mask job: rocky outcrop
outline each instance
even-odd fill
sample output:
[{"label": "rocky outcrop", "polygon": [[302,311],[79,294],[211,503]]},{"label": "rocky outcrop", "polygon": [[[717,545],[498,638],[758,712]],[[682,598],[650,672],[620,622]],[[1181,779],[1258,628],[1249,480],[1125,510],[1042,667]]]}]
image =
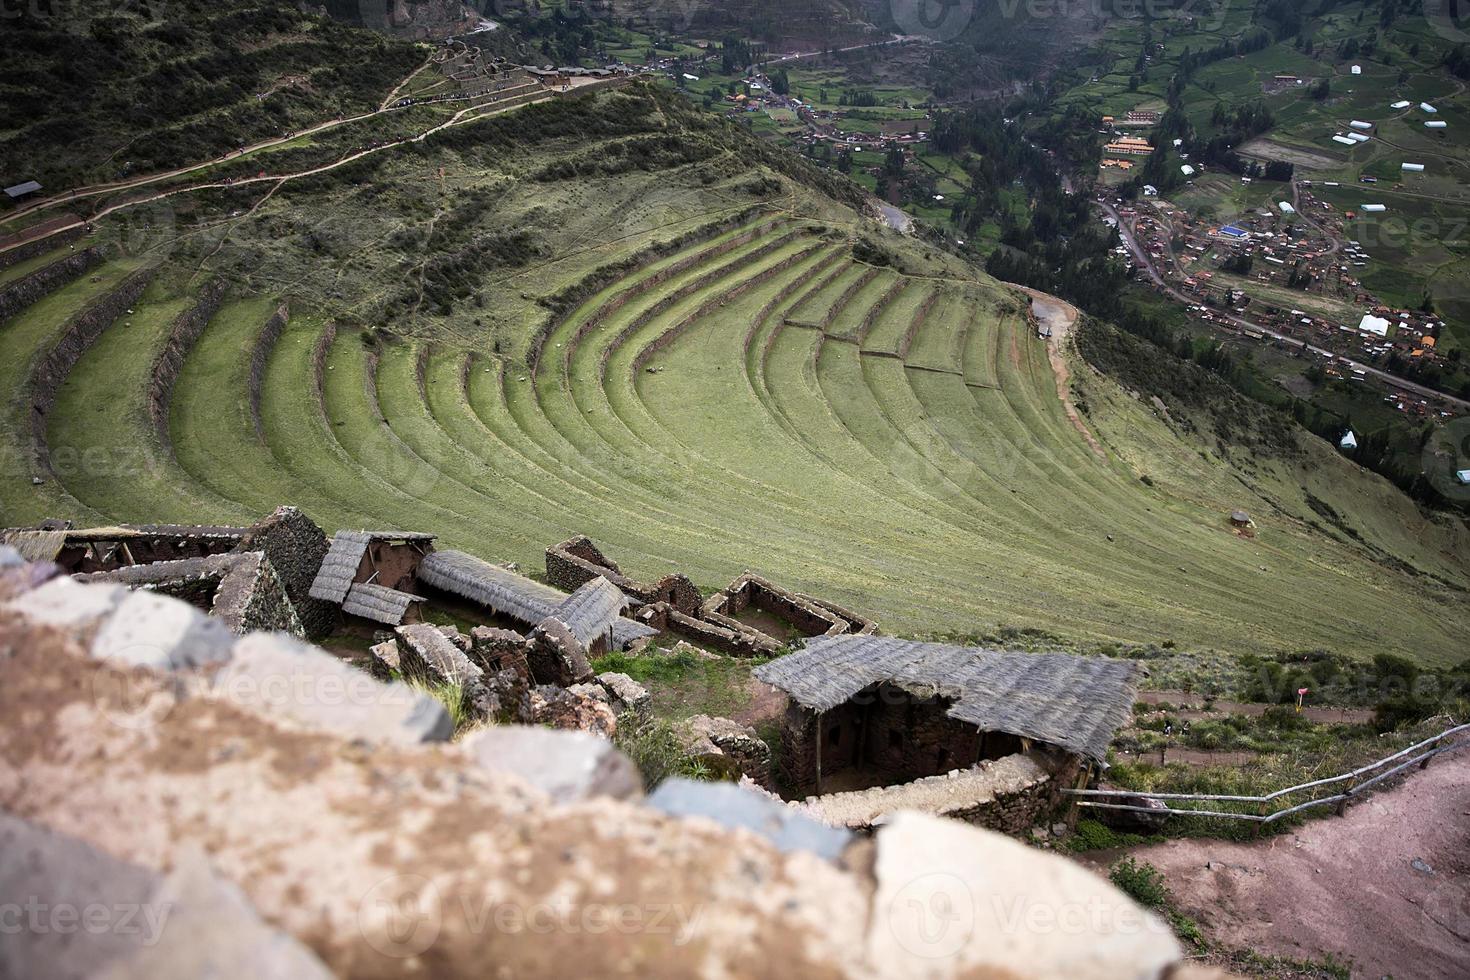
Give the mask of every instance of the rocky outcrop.
[{"label": "rocky outcrop", "polygon": [[[347,665],[264,635],[231,641],[223,667],[203,662],[168,672],[120,667],[91,654],[91,640],[121,608],[113,587],[76,584],[67,604],[30,601],[35,575],[0,560],[0,632],[7,655],[0,664],[0,810],[57,841],[88,875],[49,874],[64,865],[32,837],[18,848],[29,860],[4,862],[5,882],[40,888],[99,880],[97,856],[140,871],[115,873],[128,898],[174,894],[151,883],[189,866],[200,849],[239,902],[178,900],[175,910],[211,909],[208,920],[181,917],[152,949],[175,950],[123,975],[221,975],[315,975],[302,947],[337,976],[387,976],[429,969],[435,977],[562,976],[572,964],[586,975],[905,977],[1174,978],[1184,976],[1179,947],[1165,925],[1106,882],[1065,859],[953,821],[902,813],[866,839],[812,824],[774,801],[731,785],[672,782],[642,800],[618,757],[598,738],[507,729],[446,746],[386,736],[391,726],[367,721],[391,684],[342,690]],[[117,953],[113,934],[44,932],[17,943],[0,944],[6,974],[100,973]],[[204,683],[226,670],[239,684]],[[186,948],[219,957],[190,960]]]},{"label": "rocky outcrop", "polygon": [[70,254],[24,276],[0,290],[0,322],[10,318],[52,292],[75,280],[102,262],[104,257],[100,248],[94,246]]}]

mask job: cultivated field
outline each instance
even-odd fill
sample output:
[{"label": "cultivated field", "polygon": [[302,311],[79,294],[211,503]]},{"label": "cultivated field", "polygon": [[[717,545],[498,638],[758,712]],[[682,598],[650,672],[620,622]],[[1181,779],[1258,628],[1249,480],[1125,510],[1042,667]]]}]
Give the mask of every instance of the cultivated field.
[{"label": "cultivated field", "polygon": [[[773,205],[659,253],[642,253],[543,332],[500,353],[466,337],[385,338],[298,305],[281,327],[278,295],[228,295],[186,355],[172,391],[164,439],[148,417],[150,381],[171,329],[205,284],[167,267],[70,367],[36,439],[30,421],[37,367],[82,310],[108,295],[139,263],[105,262],[0,325],[0,369],[9,392],[1,524],[64,516],[85,520],[240,520],[292,501],[330,528],[384,525],[438,531],[442,543],[538,569],[543,547],[578,531],[592,535],[635,576],[684,571],[709,589],[747,568],[862,609],[894,633],[981,632],[1003,625],[1039,628],[1070,642],[1152,641],[1233,651],[1322,647],[1359,655],[1392,650],[1440,664],[1460,658],[1469,617],[1464,541],[1422,520],[1399,494],[1314,443],[1301,461],[1256,459],[1240,470],[1173,429],[1149,406],[1077,362],[1075,397],[1105,451],[1097,455],[1065,414],[1052,368],[1017,293],[915,254],[906,274],[854,258],[855,221],[813,220]],[[1258,522],[1254,537],[1234,533],[1227,515],[1243,506]],[[1306,501],[1326,502],[1337,519],[1328,522]]]}]

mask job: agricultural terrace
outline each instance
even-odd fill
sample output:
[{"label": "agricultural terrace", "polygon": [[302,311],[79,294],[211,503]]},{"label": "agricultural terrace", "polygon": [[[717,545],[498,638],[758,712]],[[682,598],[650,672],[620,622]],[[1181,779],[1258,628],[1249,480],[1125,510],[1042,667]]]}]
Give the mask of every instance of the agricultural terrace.
[{"label": "agricultural terrace", "polygon": [[[924,263],[871,265],[856,259],[848,227],[768,208],[659,252],[627,253],[619,276],[602,283],[512,355],[454,337],[385,338],[269,295],[245,295],[133,259],[107,261],[27,307],[0,327],[5,449],[0,524],[62,515],[82,520],[239,521],[292,501],[328,527],[393,526],[437,531],[442,544],[537,568],[546,545],[585,531],[639,577],[681,570],[711,589],[746,567],[861,609],[896,633],[970,632],[1000,624],[1038,628],[1074,642],[1154,639],[1234,651],[1323,647],[1357,655],[1391,650],[1439,664],[1461,657],[1469,618],[1464,553],[1388,487],[1314,445],[1298,460],[1261,458],[1244,472],[1178,435],[1150,408],[1077,362],[1075,395],[1102,450],[1096,452],[1063,408],[1056,375],[1019,295],[985,278],[898,272]],[[1243,506],[1258,519],[1254,536],[1231,529],[1228,513]],[[91,346],[73,344],[81,323],[94,328]]]}]

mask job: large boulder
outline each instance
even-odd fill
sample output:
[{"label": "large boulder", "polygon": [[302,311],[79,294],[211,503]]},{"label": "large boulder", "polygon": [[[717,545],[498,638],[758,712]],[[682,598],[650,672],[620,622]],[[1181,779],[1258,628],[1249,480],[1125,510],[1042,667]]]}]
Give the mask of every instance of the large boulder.
[{"label": "large boulder", "polygon": [[485,768],[517,775],[559,803],[580,801],[596,797],[632,800],[642,796],[642,779],[635,765],[606,739],[582,731],[561,731],[529,726],[496,726],[477,731],[462,741],[463,748]]},{"label": "large boulder", "polygon": [[436,699],[403,683],[384,683],[322,651],[281,634],[250,634],[236,642],[230,662],[215,674],[208,688],[212,695],[286,724],[351,738],[406,744],[447,740],[453,733],[450,718]]},{"label": "large boulder", "polygon": [[867,956],[879,976],[895,976],[911,971],[916,958],[941,965],[945,976],[1065,977],[1071,980],[1155,980],[1181,959],[1181,950],[1167,923],[1138,906],[1114,886],[1066,858],[1031,848],[998,833],[980,833],[959,822],[902,811],[878,834],[874,867],[876,887],[867,943]]},{"label": "large boulder", "polygon": [[0,945],[0,977],[103,977],[116,980],[168,980],[208,976],[218,978],[292,977],[302,980],[326,980],[331,974],[312,952],[289,935],[266,924],[237,886],[217,876],[197,846],[167,875],[112,857],[84,841],[0,812],[0,849],[8,858],[0,864],[0,891],[15,914]]}]

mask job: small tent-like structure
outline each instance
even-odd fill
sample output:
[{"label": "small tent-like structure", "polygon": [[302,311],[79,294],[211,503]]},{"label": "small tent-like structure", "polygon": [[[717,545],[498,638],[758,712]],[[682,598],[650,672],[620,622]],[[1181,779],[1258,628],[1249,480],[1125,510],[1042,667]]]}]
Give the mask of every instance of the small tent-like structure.
[{"label": "small tent-like structure", "polygon": [[1358,443],[1356,435],[1352,430],[1348,430],[1339,440],[1339,448],[1345,451],[1351,451],[1358,448]]}]

